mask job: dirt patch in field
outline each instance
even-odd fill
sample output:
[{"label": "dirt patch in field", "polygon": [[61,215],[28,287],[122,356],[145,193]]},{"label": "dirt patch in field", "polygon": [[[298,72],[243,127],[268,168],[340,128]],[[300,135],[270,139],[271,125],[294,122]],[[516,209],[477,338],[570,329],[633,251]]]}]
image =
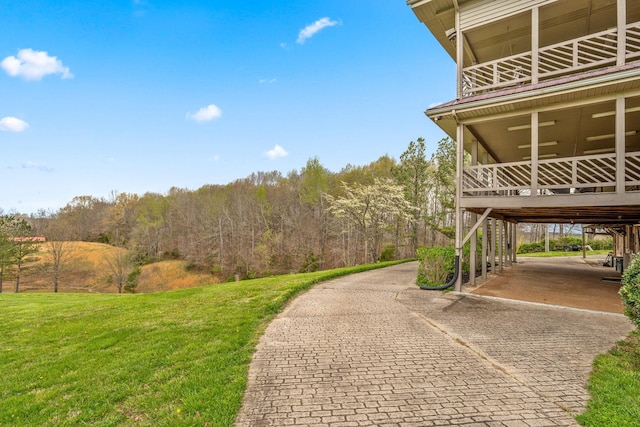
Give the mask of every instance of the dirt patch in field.
[{"label": "dirt patch in field", "polygon": [[487,281],[474,288],[464,289],[475,294],[532,302],[542,303],[614,313],[623,313],[623,303],[618,292],[620,287],[620,275],[611,267],[603,267],[604,256],[589,256],[585,259],[580,256],[546,258],[520,257],[517,263],[504,269],[502,274],[491,275]]}]

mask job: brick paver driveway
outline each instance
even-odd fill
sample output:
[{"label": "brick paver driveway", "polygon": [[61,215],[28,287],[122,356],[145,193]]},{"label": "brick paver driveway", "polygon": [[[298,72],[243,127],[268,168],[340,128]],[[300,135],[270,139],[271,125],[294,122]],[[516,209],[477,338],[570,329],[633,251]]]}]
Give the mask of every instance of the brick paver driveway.
[{"label": "brick paver driveway", "polygon": [[584,411],[588,396],[585,386],[594,356],[607,350],[633,328],[630,322],[620,315],[496,300],[479,297],[418,290],[415,285],[417,263],[409,263],[346,277],[321,284],[297,298],[270,324],[259,344],[250,369],[249,384],[237,426],[430,426],[434,425],[495,426],[534,426],[577,425],[573,415]]}]

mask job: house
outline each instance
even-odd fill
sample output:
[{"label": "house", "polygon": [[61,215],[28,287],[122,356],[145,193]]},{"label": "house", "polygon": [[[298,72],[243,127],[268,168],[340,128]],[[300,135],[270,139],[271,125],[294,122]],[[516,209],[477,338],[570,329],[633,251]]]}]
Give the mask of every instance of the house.
[{"label": "house", "polygon": [[9,240],[10,241],[17,243],[32,242],[32,243],[45,242],[46,238],[43,236],[38,236],[30,237],[32,236],[27,236],[25,237],[10,237]]},{"label": "house", "polygon": [[[407,4],[456,63],[457,92],[454,100],[428,109],[425,114],[457,142],[456,247],[458,256],[464,243],[470,240],[472,253],[477,254],[483,269],[489,261],[500,271],[503,264],[515,261],[516,223],[573,223],[585,225],[587,229],[605,229],[615,236],[618,254],[628,263],[631,254],[640,250],[640,0],[408,0]],[[482,248],[478,248],[474,237],[479,229],[483,230]],[[476,257],[471,256],[471,268],[475,269]],[[455,289],[460,290],[461,282],[459,278]]]}]

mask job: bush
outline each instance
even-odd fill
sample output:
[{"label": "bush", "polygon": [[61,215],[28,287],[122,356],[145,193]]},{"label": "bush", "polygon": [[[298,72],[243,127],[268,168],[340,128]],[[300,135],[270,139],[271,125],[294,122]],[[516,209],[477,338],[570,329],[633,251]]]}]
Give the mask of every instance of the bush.
[{"label": "bush", "polygon": [[640,255],[635,255],[630,264],[623,273],[622,282],[622,286],[620,290],[624,305],[624,311],[626,316],[638,327],[640,327]]},{"label": "bush", "polygon": [[305,259],[303,263],[300,268],[299,273],[303,273],[314,272],[318,271],[319,267],[319,257],[317,256],[310,250],[307,254]]},{"label": "bush", "polygon": [[448,278],[454,271],[455,259],[455,249],[452,247],[422,247],[417,250],[417,254],[419,262],[417,281],[418,285],[423,286],[438,286],[444,284]]},{"label": "bush", "polygon": [[391,261],[395,259],[395,247],[392,245],[387,245],[383,250],[378,259],[379,262],[382,262]]},{"label": "bush", "polygon": [[[567,249],[574,251],[582,250],[582,237],[568,236],[563,238],[549,240],[549,246],[551,251],[563,251]],[[525,254],[536,253],[545,251],[545,243],[544,239],[538,242],[524,243],[518,246],[517,253],[522,255]],[[613,246],[613,240],[609,238],[607,239],[586,240],[586,244],[594,250],[611,250]]]},{"label": "bush", "polygon": [[518,248],[518,254],[526,254],[540,252],[544,252],[545,248],[545,244],[542,240],[542,242],[524,243]]}]

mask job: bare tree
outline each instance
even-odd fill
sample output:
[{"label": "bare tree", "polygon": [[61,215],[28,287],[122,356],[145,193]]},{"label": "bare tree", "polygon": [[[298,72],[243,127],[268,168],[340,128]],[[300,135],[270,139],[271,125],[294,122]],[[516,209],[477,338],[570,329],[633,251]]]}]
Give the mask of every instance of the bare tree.
[{"label": "bare tree", "polygon": [[108,280],[116,286],[118,293],[122,293],[125,288],[129,275],[134,272],[135,266],[129,257],[126,250],[121,248],[118,248],[109,255],[105,257],[105,262],[110,273]]},{"label": "bare tree", "polygon": [[71,257],[72,242],[62,240],[51,240],[46,243],[48,250],[48,256],[51,263],[51,267],[53,283],[54,293],[58,293],[60,275],[66,266]]}]

